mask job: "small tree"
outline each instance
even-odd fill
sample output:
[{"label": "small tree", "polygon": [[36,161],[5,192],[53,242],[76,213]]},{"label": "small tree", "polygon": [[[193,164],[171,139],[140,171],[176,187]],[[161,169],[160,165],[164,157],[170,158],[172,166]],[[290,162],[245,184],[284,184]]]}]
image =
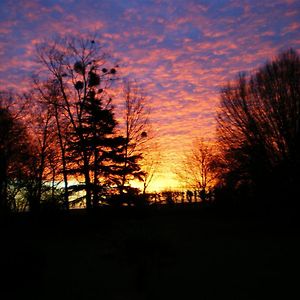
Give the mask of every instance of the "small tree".
[{"label": "small tree", "polygon": [[215,147],[202,139],[197,139],[199,140],[194,141],[191,151],[185,154],[181,166],[180,164],[180,169],[177,169],[176,173],[179,178],[179,180],[185,184],[186,188],[191,189],[197,192],[203,200],[205,200],[205,196],[208,191],[216,184],[218,177],[218,167],[217,160],[218,158],[216,152]]},{"label": "small tree", "polygon": [[121,195],[128,190],[130,181],[135,180],[143,181],[145,174],[141,167],[141,162],[145,148],[145,146],[149,141],[151,136],[149,122],[149,112],[146,106],[146,99],[142,91],[136,82],[125,81],[123,88],[123,97],[124,101],[123,108],[123,122],[120,127],[120,132],[123,137],[124,135],[124,141],[122,149],[122,160],[117,176],[115,177],[115,181],[119,189]]},{"label": "small tree", "polygon": [[149,144],[148,142],[146,146],[143,150],[143,158],[141,162],[142,166],[143,173],[142,177],[143,189],[143,194],[145,195],[147,190],[149,186],[153,180],[159,169],[161,164],[161,158],[158,144],[154,142],[151,141]]}]

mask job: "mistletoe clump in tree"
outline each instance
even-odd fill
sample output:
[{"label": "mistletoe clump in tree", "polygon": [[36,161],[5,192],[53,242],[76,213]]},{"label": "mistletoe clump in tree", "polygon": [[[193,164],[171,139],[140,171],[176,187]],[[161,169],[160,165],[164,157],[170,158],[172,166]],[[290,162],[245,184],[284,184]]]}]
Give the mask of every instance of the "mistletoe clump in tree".
[{"label": "mistletoe clump in tree", "polygon": [[97,206],[99,199],[105,188],[111,184],[111,173],[115,171],[113,167],[119,159],[116,151],[123,142],[123,138],[115,134],[116,123],[109,93],[112,83],[116,77],[116,67],[108,68],[105,54],[96,41],[80,38],[69,37],[45,43],[39,46],[38,51],[40,60],[45,67],[49,82],[53,82],[60,102],[60,113],[66,128],[63,134],[68,145],[64,155],[68,162],[67,173],[78,178],[79,184],[67,187],[71,191],[86,192],[75,201],[85,200],[87,209]]}]

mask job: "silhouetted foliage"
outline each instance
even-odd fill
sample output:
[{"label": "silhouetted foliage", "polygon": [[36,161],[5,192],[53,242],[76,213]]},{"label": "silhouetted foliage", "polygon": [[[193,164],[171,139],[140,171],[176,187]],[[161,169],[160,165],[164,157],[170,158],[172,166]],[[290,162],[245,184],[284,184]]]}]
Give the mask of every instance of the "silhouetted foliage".
[{"label": "silhouetted foliage", "polygon": [[[86,172],[85,168],[87,168],[92,180],[90,183],[90,187],[92,195],[92,204],[94,208],[98,205],[101,195],[105,194],[106,188],[111,187],[114,183],[114,177],[119,171],[119,164],[122,159],[121,149],[123,146],[124,138],[115,135],[115,129],[116,123],[112,109],[108,106],[104,107],[100,98],[96,98],[96,93],[90,92],[83,105],[82,110],[81,124],[77,131],[70,134],[69,141],[69,149],[70,156],[69,158],[73,165],[72,169],[69,172],[75,175],[82,175]],[[86,167],[83,161],[81,154],[84,150],[87,153],[88,163]],[[87,188],[83,184],[82,187]]]},{"label": "silhouetted foliage", "polygon": [[250,77],[240,73],[239,78],[233,83],[228,84],[221,92],[221,104],[218,116],[218,137],[222,148],[224,173],[223,174],[223,184],[235,194],[252,202],[255,200],[260,201],[260,205],[280,205],[284,203],[288,205],[296,199],[299,194],[299,185],[300,181],[299,172],[299,143],[300,139],[299,132],[300,78],[300,57],[293,49],[280,54],[276,59],[266,64]]},{"label": "silhouetted foliage", "polygon": [[18,204],[18,201],[24,201],[25,198],[18,200],[19,193],[24,191],[25,186],[23,181],[28,179],[28,167],[30,164],[31,152],[30,141],[28,135],[24,126],[19,119],[17,115],[12,112],[10,106],[12,103],[14,95],[11,95],[1,92],[0,99],[0,212],[5,213],[11,211],[18,211],[20,207],[25,208],[27,203]]}]

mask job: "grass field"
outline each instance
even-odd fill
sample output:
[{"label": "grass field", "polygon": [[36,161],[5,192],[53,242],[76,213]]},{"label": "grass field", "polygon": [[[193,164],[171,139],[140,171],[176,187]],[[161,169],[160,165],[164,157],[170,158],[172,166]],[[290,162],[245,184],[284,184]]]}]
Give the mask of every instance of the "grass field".
[{"label": "grass field", "polygon": [[166,211],[157,212],[113,213],[104,212],[88,215],[82,211],[77,211],[67,215],[46,216],[33,219],[27,216],[7,221],[1,230],[2,236],[1,274],[2,278],[1,299],[20,299],[26,296],[39,299],[199,299],[272,299],[281,295],[286,299],[297,299],[288,296],[292,291],[293,284],[284,287],[283,283],[292,270],[299,252],[299,233],[295,226],[262,219],[223,217],[211,213],[195,211]]}]

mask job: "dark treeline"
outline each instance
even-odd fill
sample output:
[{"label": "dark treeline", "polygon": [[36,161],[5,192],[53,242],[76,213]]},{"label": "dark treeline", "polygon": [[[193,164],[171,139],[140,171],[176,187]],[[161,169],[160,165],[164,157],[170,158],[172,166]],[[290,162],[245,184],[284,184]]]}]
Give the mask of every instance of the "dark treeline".
[{"label": "dark treeline", "polygon": [[[40,65],[39,75],[33,76],[31,90],[21,96],[11,92],[0,92],[0,209],[2,213],[9,212],[67,209],[83,205],[89,210],[103,205],[120,206],[124,204],[135,206],[153,203],[173,204],[191,202],[214,203],[222,207],[242,206],[258,210],[279,209],[283,207],[296,208],[299,194],[299,112],[300,90],[300,57],[294,50],[285,51],[251,75],[240,74],[237,79],[223,88],[220,94],[220,105],[217,115],[217,146],[208,146],[200,138],[191,154],[186,153],[184,161],[177,174],[182,181],[188,183],[188,192],[165,192],[158,194],[147,194],[146,190],[157,165],[152,158],[151,147],[147,146],[152,138],[144,96],[134,81],[123,84],[123,104],[121,108],[124,123],[117,122],[116,111],[113,96],[121,79],[118,65],[113,63],[95,40],[68,37],[49,41],[37,46],[37,55]],[[145,190],[139,191],[129,185],[133,178],[143,182]]]}]

